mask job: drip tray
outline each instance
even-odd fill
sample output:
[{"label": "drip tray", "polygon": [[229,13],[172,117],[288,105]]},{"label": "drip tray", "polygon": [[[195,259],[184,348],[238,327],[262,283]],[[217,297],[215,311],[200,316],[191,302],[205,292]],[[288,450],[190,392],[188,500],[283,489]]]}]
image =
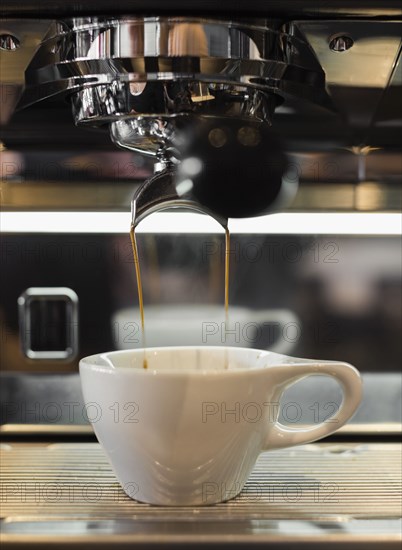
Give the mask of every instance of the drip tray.
[{"label": "drip tray", "polygon": [[380,544],[400,548],[401,536],[402,471],[401,445],[392,443],[374,444],[314,444],[262,454],[243,492],[236,498],[225,503],[203,507],[157,507],[133,501],[122,491],[100,446],[96,443],[9,443],[1,445],[1,489],[2,546],[61,546],[75,543],[89,547],[128,545],[154,547],[220,545],[236,546],[267,545],[286,547],[327,545],[366,548]]}]

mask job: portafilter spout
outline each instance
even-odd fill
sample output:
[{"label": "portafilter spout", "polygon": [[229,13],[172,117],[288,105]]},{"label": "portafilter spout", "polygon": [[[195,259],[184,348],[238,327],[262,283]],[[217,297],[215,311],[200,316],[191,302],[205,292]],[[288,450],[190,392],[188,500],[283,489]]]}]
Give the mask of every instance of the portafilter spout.
[{"label": "portafilter spout", "polygon": [[[182,207],[199,211],[209,215],[218,221],[223,227],[227,227],[228,218],[252,217],[277,211],[286,206],[293,197],[297,189],[297,175],[292,175],[287,157],[275,135],[266,123],[225,117],[215,117],[207,119],[186,116],[187,124],[180,130],[176,127],[161,146],[157,155],[162,162],[156,163],[166,168],[143,184],[134,196],[132,204],[132,222],[135,227],[146,215],[161,209]],[[167,136],[169,125],[164,125],[164,130]]]},{"label": "portafilter spout", "polygon": [[194,210],[212,216],[223,228],[227,227],[228,220],[211,211],[194,200],[182,198],[178,195],[175,184],[175,171],[172,167],[168,166],[144,182],[135,193],[131,203],[131,212],[132,216],[131,223],[134,228],[145,218],[149,215],[157,211],[174,208],[181,208]]}]

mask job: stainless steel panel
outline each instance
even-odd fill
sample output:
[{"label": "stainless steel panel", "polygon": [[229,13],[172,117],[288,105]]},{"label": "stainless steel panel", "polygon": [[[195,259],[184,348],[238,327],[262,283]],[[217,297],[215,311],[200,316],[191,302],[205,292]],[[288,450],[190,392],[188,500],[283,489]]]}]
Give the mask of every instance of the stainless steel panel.
[{"label": "stainless steel panel", "polygon": [[264,542],[278,545],[338,543],[348,544],[348,548],[361,543],[400,543],[401,483],[401,446],[397,444],[317,444],[262,454],[243,492],[234,499],[218,505],[202,507],[156,507],[131,500],[120,488],[99,444],[21,444],[3,444],[1,448],[3,543],[60,543],[66,535],[84,544],[98,541],[104,536],[103,544],[133,543],[166,545],[174,543],[256,544]]},{"label": "stainless steel panel", "polygon": [[[362,372],[399,372],[401,356],[400,339],[401,327],[400,292],[401,249],[399,236],[296,235],[304,229],[295,225],[292,235],[234,235],[232,239],[233,274],[231,278],[230,305],[255,309],[290,309],[301,321],[297,331],[288,336],[295,345],[292,355],[304,357],[318,357],[351,362]],[[128,234],[51,234],[33,235],[24,233],[4,235],[2,251],[3,271],[8,286],[1,299],[1,367],[3,371],[59,372],[76,371],[77,360],[63,365],[48,361],[33,365],[19,352],[17,298],[26,288],[32,286],[66,286],[76,291],[80,301],[80,356],[120,348],[123,343],[130,344],[131,335],[138,326],[137,297],[131,247]],[[224,252],[223,234],[139,234],[145,306],[176,304],[221,304],[223,316]],[[268,331],[249,336],[249,346],[266,348],[275,336]],[[113,325],[113,314],[132,307],[132,324],[127,327]],[[200,316],[198,329],[201,334],[204,319]]]},{"label": "stainless steel panel", "polygon": [[[45,20],[26,21],[20,20],[0,20],[0,33],[2,37],[11,37],[11,43],[15,43],[15,47],[11,49],[4,47],[0,47],[0,73],[1,77],[0,90],[1,103],[0,118],[0,126],[8,122],[20,97],[25,82],[24,75],[25,69],[49,26],[49,22]],[[10,43],[10,40],[3,39],[5,43]]]}]

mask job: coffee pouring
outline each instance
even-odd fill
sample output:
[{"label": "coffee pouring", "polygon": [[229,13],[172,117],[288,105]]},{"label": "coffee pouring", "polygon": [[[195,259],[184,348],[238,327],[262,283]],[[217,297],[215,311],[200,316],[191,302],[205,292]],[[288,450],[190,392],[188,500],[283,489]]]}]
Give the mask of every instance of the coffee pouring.
[{"label": "coffee pouring", "polygon": [[[99,399],[105,412],[110,409],[109,399],[138,401],[144,421],[117,428],[103,421],[94,428],[122,484],[137,480],[145,492],[129,496],[157,504],[203,504],[200,482],[233,482],[240,491],[260,451],[313,441],[330,433],[349,419],[359,403],[361,386],[357,372],[349,364],[297,359],[259,350],[234,350],[230,347],[150,348],[146,346],[140,263],[135,231],[145,216],[165,208],[191,208],[213,216],[225,230],[225,313],[228,322],[230,249],[229,218],[254,216],[280,210],[293,196],[298,181],[272,128],[277,108],[287,98],[305,101],[325,109],[331,108],[323,70],[310,44],[295,27],[268,20],[263,24],[182,17],[74,17],[63,25],[55,25],[38,47],[26,71],[25,88],[18,107],[24,107],[51,96],[64,95],[71,103],[75,124],[106,128],[117,146],[154,157],[156,174],[142,185],[132,200],[131,234],[143,331],[143,348],[133,351],[100,354],[82,360],[80,366],[85,400]],[[326,374],[338,379],[345,393],[337,424],[321,424],[305,430],[289,430],[263,415],[255,431],[251,424],[226,431],[221,422],[212,429],[200,420],[196,396],[203,390],[204,402],[215,391],[213,402],[225,397],[241,403],[243,389],[248,388],[255,402],[278,399],[287,385],[311,374]],[[192,446],[185,448],[183,441],[207,441],[210,434],[215,443],[206,449],[201,462],[191,461]],[[247,454],[244,467],[225,458]],[[152,434],[150,447],[142,445],[142,433]],[[243,445],[235,445],[240,436]]]}]

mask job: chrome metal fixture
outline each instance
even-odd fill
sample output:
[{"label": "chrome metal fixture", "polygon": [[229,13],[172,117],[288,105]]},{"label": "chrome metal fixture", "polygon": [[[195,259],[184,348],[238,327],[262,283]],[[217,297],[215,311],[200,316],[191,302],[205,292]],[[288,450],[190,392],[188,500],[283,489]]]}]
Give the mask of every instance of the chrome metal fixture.
[{"label": "chrome metal fixture", "polygon": [[[240,121],[235,131],[241,135],[251,135],[257,126],[271,126],[274,109],[288,97],[303,98],[326,107],[331,104],[325,89],[325,75],[309,45],[294,25],[280,27],[267,19],[260,25],[230,21],[170,17],[112,18],[84,17],[53,23],[26,71],[26,85],[20,106],[27,106],[39,100],[62,94],[70,98],[76,125],[109,126],[111,138],[118,146],[153,156],[170,170],[183,160],[183,145],[188,141],[188,128],[202,128],[206,120],[208,131],[222,131],[225,120]],[[254,143],[236,142],[239,146],[231,161],[239,166],[232,172],[242,178],[251,177],[244,168],[255,162]],[[253,215],[270,209],[277,194],[273,193],[268,205],[257,196],[245,215]],[[189,201],[189,206],[194,205],[196,195],[189,189],[188,193],[161,202]],[[216,211],[218,217],[231,215],[230,208],[228,212]],[[158,178],[152,178],[156,186],[165,189]],[[270,179],[269,171],[261,174],[261,179]],[[176,190],[182,179],[173,177]],[[238,207],[232,214],[236,216],[243,214]],[[208,209],[208,198],[204,198],[203,206]],[[267,151],[272,144],[266,143]],[[228,150],[225,159],[231,156]]]},{"label": "chrome metal fixture", "polygon": [[335,52],[340,53],[344,52],[348,50],[354,45],[354,41],[350,36],[346,35],[338,35],[331,38],[329,44],[331,51]]},{"label": "chrome metal fixture", "polygon": [[20,46],[20,42],[18,38],[17,37],[10,34],[1,34],[0,37],[0,49],[6,51],[13,51],[19,48]]}]

